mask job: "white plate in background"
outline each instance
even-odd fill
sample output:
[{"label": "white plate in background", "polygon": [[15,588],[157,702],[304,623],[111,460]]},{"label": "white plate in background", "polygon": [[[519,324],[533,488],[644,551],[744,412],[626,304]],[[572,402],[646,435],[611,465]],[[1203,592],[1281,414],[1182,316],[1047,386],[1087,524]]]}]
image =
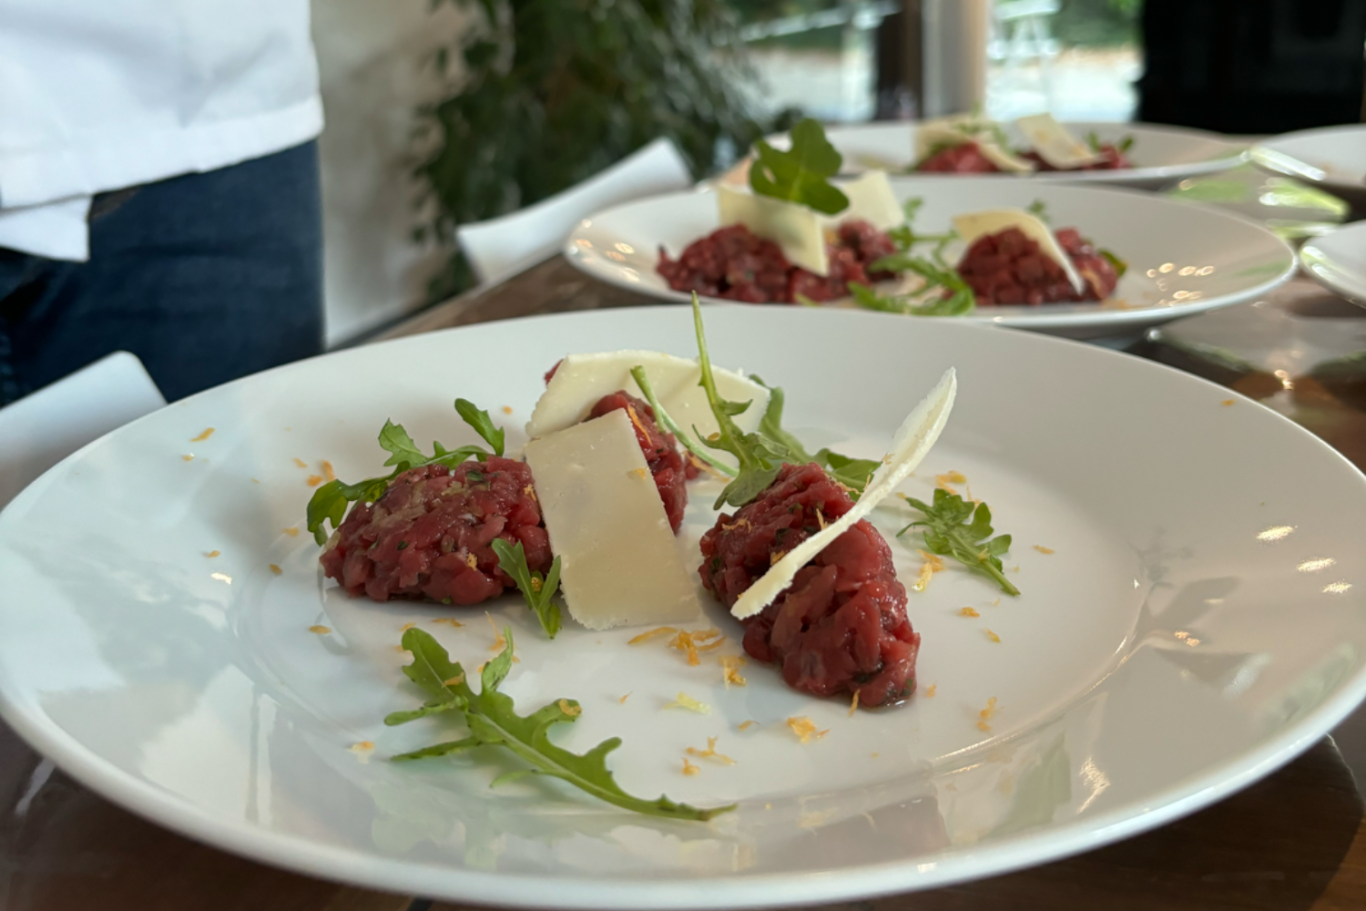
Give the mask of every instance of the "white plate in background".
[{"label": "white plate in background", "polygon": [[1266,170],[1300,179],[1349,202],[1356,209],[1366,208],[1366,123],[1290,132],[1255,143],[1250,152],[1251,161]]},{"label": "white plate in background", "polygon": [[1356,304],[1366,306],[1366,222],[1358,222],[1313,239],[1302,246],[1299,255],[1302,266],[1309,275],[1329,290]]},{"label": "white plate in background", "polygon": [[[726,689],[714,658],[694,668],[658,640],[630,647],[634,629],[592,633],[571,623],[549,643],[511,597],[487,606],[496,622],[515,626],[520,659],[504,687],[524,712],[565,695],[581,700],[583,716],[554,739],[579,752],[609,735],[626,740],[609,762],[626,790],[707,804],[738,800],[741,808],[708,824],[666,823],[618,811],[550,780],[488,789],[503,762],[497,755],[396,765],[386,755],[453,735],[440,719],[389,729],[380,719],[422,699],[400,674],[402,624],[420,623],[469,665],[488,660],[493,636],[483,610],[351,600],[320,579],[314,542],[281,531],[299,525],[320,458],[349,480],[381,471],[375,431],[391,417],[422,441],[472,442],[450,409],[453,396],[467,396],[505,420],[514,450],[547,366],[567,352],[631,348],[694,352],[688,310],[653,307],[498,322],[348,350],[257,375],[174,404],[104,438],[54,468],[0,514],[0,713],[19,733],[85,785],[154,821],[219,847],[313,875],[470,904],[599,909],[772,906],[841,901],[981,877],[1091,849],[1190,813],[1264,776],[1327,733],[1366,694],[1366,477],[1312,434],[1230,391],[1147,361],[1048,338],[950,321],[887,320],[870,313],[743,307],[708,307],[706,328],[717,364],[742,365],[787,389],[787,427],[810,443],[876,455],[915,400],[951,365],[959,372],[960,396],[946,433],[906,491],[928,497],[936,473],[959,470],[1015,542],[1005,564],[1024,593],[1016,600],[952,566],[910,597],[909,613],[921,635],[920,693],[904,706],[849,716],[847,703],[789,691],[770,667],[746,665],[747,687]],[[737,763],[682,775],[683,752],[712,736]],[[683,547],[713,520],[705,491],[693,487]],[[900,577],[909,582],[921,567],[913,543],[891,540]],[[805,714],[829,735],[802,745],[783,721]],[[662,708],[682,690],[712,707],[708,716]],[[712,604],[709,620],[731,637],[722,652],[735,654],[738,625]],[[909,516],[899,502],[873,515],[888,536]],[[976,724],[989,697],[999,698],[987,731]],[[457,614],[465,627],[431,624]],[[349,748],[372,740],[373,757]]]},{"label": "white plate in background", "polygon": [[[899,199],[922,198],[914,226],[931,234],[951,230],[953,215],[990,209],[1023,208],[1042,200],[1055,228],[1075,227],[1098,247],[1110,250],[1130,265],[1109,301],[1101,303],[979,307],[970,315],[945,319],[981,321],[1081,338],[1127,334],[1183,316],[1257,298],[1271,291],[1295,273],[1295,254],[1286,243],[1260,224],[1220,209],[1123,189],[968,177],[947,181],[929,175],[891,179]],[[719,228],[715,198],[710,190],[645,198],[585,218],[565,242],[565,255],[584,272],[612,284],[666,300],[688,301],[691,295],[673,291],[655,270],[661,246],[676,259],[689,244]],[[948,260],[955,263],[964,251],[960,243],[945,250]]]},{"label": "white plate in background", "polygon": [[[1068,122],[1063,125],[1079,140],[1094,132],[1100,141],[1118,144],[1129,136],[1135,141],[1127,154],[1135,167],[1115,170],[974,175],[925,174],[934,178],[985,177],[989,179],[1025,179],[1043,181],[1099,183],[1155,189],[1183,179],[1222,171],[1236,166],[1246,158],[1247,145],[1215,133],[1186,128],[1145,124],[1104,122]],[[845,158],[845,169],[853,171],[879,167],[893,171],[909,169],[915,162],[915,122],[894,122],[826,127],[826,136]],[[1011,122],[1001,124],[1014,147],[1026,145],[1024,138]],[[769,138],[775,144],[785,148],[789,138],[784,134]]]}]

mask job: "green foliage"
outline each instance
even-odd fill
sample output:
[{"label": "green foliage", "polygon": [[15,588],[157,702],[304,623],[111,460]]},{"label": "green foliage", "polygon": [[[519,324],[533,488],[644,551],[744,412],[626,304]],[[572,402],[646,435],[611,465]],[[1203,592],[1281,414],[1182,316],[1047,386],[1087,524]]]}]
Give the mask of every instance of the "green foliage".
[{"label": "green foliage", "polygon": [[520,541],[514,546],[501,538],[494,538],[490,545],[498,558],[500,567],[513,580],[528,606],[537,617],[543,630],[550,639],[554,639],[561,626],[561,616],[559,608],[553,598],[559,586],[561,559],[556,555],[548,572],[545,576],[530,569],[526,560],[524,546]]},{"label": "green foliage", "polygon": [[[451,62],[459,57],[465,71],[449,96],[423,109],[419,141],[435,147],[415,171],[436,213],[414,231],[416,239],[452,244],[456,225],[501,215],[533,203],[592,176],[659,136],[673,140],[699,177],[747,150],[754,140],[791,122],[764,123],[752,112],[742,89],[753,77],[744,61],[732,8],[725,0],[432,0],[480,13],[481,26],[433,57],[442,75],[453,79]],[[470,281],[468,266],[455,254],[429,290],[434,298],[451,294]]]},{"label": "green foliage", "polygon": [[910,523],[896,534],[900,537],[912,528],[921,528],[926,548],[934,554],[951,557],[972,571],[986,576],[992,580],[1007,594],[1015,596],[1021,593],[1005,576],[1000,556],[1008,552],[1012,540],[1009,534],[992,537],[991,512],[986,503],[965,501],[962,497],[942,489],[935,489],[932,505],[910,497],[906,501],[909,505],[924,514],[924,519]]},{"label": "green foliage", "polygon": [[734,809],[734,805],[703,809],[675,802],[663,795],[653,800],[634,797],[620,788],[606,764],[606,757],[622,743],[618,737],[605,740],[584,755],[571,753],[550,742],[549,731],[554,725],[574,722],[583,710],[575,700],[558,699],[525,716],[518,715],[512,699],[497,689],[512,669],[513,641],[511,629],[504,629],[505,648],[480,671],[481,691],[476,693],[469,685],[464,670],[432,636],[419,629],[408,629],[402,637],[402,647],[414,656],[411,664],[403,668],[405,675],[428,694],[428,700],[416,710],[392,713],[385,718],[386,725],[399,725],[432,715],[458,713],[468,729],[467,736],[392,757],[399,762],[447,755],[480,747],[503,747],[526,762],[528,766],[505,773],[494,780],[494,785],[537,774],[557,778],[593,796],[624,809],[648,815],[673,819],[704,821]]},{"label": "green foliage", "polygon": [[791,149],[784,151],[777,150],[761,139],[755,143],[756,159],[749,173],[750,186],[756,194],[803,205],[829,216],[839,213],[850,204],[845,194],[829,182],[828,178],[837,175],[842,163],[842,156],[826,138],[823,129],[817,121],[807,118],[795,125],[791,131]]}]

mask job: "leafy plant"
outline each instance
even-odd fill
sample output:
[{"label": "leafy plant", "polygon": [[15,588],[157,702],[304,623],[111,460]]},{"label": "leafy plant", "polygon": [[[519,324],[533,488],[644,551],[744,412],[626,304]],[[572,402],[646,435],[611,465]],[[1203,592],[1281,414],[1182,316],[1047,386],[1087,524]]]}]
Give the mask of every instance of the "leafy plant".
[{"label": "leafy plant", "polygon": [[934,554],[951,557],[969,569],[990,578],[1007,594],[1014,596],[1021,593],[1005,576],[1000,556],[1009,550],[1012,538],[1008,534],[992,537],[991,512],[986,503],[965,501],[961,496],[942,489],[935,489],[932,505],[910,497],[906,501],[909,505],[924,514],[924,519],[910,523],[897,533],[898,538],[913,528],[921,528],[927,549]]},{"label": "leafy plant", "polygon": [[[429,456],[422,452],[403,426],[387,420],[378,437],[379,446],[391,454],[384,464],[395,468],[388,476],[372,478],[349,485],[336,478],[319,487],[310,499],[306,509],[307,529],[321,546],[327,542],[325,523],[329,521],[334,529],[342,523],[349,502],[373,502],[383,495],[390,482],[409,469],[433,464],[453,467],[472,457],[484,459],[491,453],[476,445],[468,445],[449,451],[439,442],[433,442],[434,455]],[[504,431],[494,426],[488,413],[467,400],[456,399],[455,410],[493,449],[493,455],[501,456],[504,451]]]},{"label": "leafy plant", "polygon": [[[744,89],[755,79],[745,62],[731,5],[725,0],[433,0],[434,7],[447,3],[476,14],[481,23],[458,42],[437,52],[433,62],[452,87],[444,99],[422,109],[418,141],[431,151],[414,170],[434,213],[415,230],[416,240],[452,244],[456,225],[501,215],[533,203],[588,178],[662,135],[674,141],[698,177],[723,165],[767,132],[790,125],[790,115],[768,124],[752,110]],[[470,283],[469,267],[455,251],[428,291],[436,300]]]},{"label": "leafy plant", "polygon": [[662,795],[653,801],[635,797],[620,788],[606,764],[606,757],[621,744],[620,738],[607,739],[585,754],[574,754],[549,742],[549,730],[557,723],[572,723],[583,711],[575,700],[558,699],[525,716],[517,714],[513,700],[497,690],[512,668],[513,640],[511,629],[504,629],[505,646],[502,652],[482,667],[480,693],[472,691],[461,664],[451,661],[448,652],[429,634],[419,629],[408,629],[402,637],[402,647],[412,654],[412,663],[403,668],[404,674],[431,697],[418,709],[392,713],[384,719],[386,725],[399,725],[433,715],[459,714],[468,730],[467,736],[392,757],[396,762],[441,756],[485,746],[502,746],[529,764],[497,777],[492,786],[529,776],[542,775],[558,778],[597,798],[627,810],[665,818],[704,821],[734,809],[735,804],[714,808],[699,808],[673,801]]}]

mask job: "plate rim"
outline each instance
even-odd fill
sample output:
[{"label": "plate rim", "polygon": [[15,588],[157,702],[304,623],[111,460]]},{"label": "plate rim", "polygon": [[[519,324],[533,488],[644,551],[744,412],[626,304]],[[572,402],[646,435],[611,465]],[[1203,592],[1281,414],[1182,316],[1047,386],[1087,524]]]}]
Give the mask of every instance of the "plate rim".
[{"label": "plate rim", "polygon": [[[1045,331],[1061,331],[1111,327],[1118,331],[1145,327],[1249,301],[1269,293],[1292,278],[1299,266],[1294,247],[1264,224],[1245,214],[1202,202],[1173,200],[1136,188],[1114,185],[1074,185],[1053,181],[1050,191],[1077,192],[1084,194],[1115,194],[1179,206],[1193,206],[1216,217],[1226,218],[1256,229],[1280,245],[1286,264],[1280,272],[1255,286],[1237,293],[1182,303],[1163,308],[1141,307],[1126,309],[1097,307],[1094,311],[1053,314],[1042,308],[1003,315],[991,315],[981,308],[965,316],[920,318]],[[690,190],[646,196],[599,210],[578,221],[560,245],[560,255],[581,272],[599,281],[661,301],[688,303],[692,297],[682,292],[621,280],[614,269],[586,258],[577,242],[596,220],[643,205],[684,199],[714,192],[712,186],[701,186]],[[937,178],[914,175],[899,175],[891,178],[894,189],[898,182],[922,180],[938,183]],[[730,303],[721,299],[701,297],[703,304]],[[888,318],[905,318],[898,314],[879,314]],[[991,179],[966,176],[957,180]],[[789,306],[781,303],[749,306]]]},{"label": "plate rim", "polygon": [[1340,280],[1336,266],[1332,262],[1335,254],[1324,247],[1324,243],[1335,244],[1334,238],[1343,239],[1338,235],[1349,235],[1366,249],[1366,220],[1340,227],[1326,235],[1307,241],[1300,249],[1298,255],[1303,271],[1324,288],[1350,302],[1366,307],[1366,285],[1353,287],[1347,285]]},{"label": "plate rim", "polygon": [[[231,821],[111,765],[63,729],[29,700],[11,695],[12,671],[0,667],[0,716],[23,739],[77,781],[118,806],[177,833],[273,867],[397,893],[518,908],[617,909],[762,908],[866,898],[931,889],[984,878],[1070,857],[1153,829],[1189,815],[1247,787],[1297,758],[1366,700],[1365,664],[1331,697],[1255,748],[1234,755],[1163,791],[1171,797],[1154,808],[1150,794],[1087,819],[1076,818],[1045,830],[1022,833],[990,845],[948,849],[922,864],[894,861],[796,875],[765,874],[690,878],[583,879],[467,870],[377,856],[359,850],[319,844],[302,836],[272,832],[241,819]],[[1366,474],[1325,441],[1283,415],[1224,386],[1169,365],[1055,337],[1017,332],[1011,345],[1067,346],[1080,355],[1180,378],[1179,382],[1236,399],[1281,431],[1297,435],[1328,458],[1337,461],[1366,486]],[[323,354],[248,376],[180,400],[186,403],[327,358],[485,329],[497,323],[560,322],[595,316],[606,319],[628,311],[657,319],[658,308],[649,306],[544,314],[446,329]],[[15,506],[39,495],[45,481],[108,437],[157,418],[158,410],[99,438],[58,463],[0,511],[0,526]],[[940,331],[969,334],[994,331],[982,324],[946,322]],[[853,311],[833,318],[875,319],[877,314]],[[1046,724],[1069,711],[1070,701],[1038,724]],[[718,304],[732,310],[751,309],[745,304]],[[850,877],[860,880],[857,890],[846,886]],[[510,879],[518,885],[513,893],[505,887]],[[1005,740],[1027,735],[1024,729]]]},{"label": "plate rim", "polygon": [[1305,175],[1292,173],[1282,170],[1274,162],[1274,158],[1266,157],[1264,150],[1277,151],[1276,144],[1285,140],[1311,139],[1328,134],[1366,133],[1366,123],[1342,124],[1291,131],[1263,138],[1252,144],[1248,151],[1248,160],[1263,171],[1277,176],[1290,177],[1322,189],[1331,194],[1353,199],[1366,198],[1366,183],[1356,184],[1329,179],[1314,180]]}]

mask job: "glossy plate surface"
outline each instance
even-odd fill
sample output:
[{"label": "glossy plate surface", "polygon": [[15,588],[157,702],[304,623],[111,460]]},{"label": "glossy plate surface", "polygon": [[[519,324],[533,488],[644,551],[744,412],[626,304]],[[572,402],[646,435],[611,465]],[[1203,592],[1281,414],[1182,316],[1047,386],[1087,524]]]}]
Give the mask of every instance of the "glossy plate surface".
[{"label": "glossy plate surface", "polygon": [[1358,222],[1307,242],[1300,250],[1300,260],[1307,273],[1323,286],[1352,302],[1366,307],[1366,222]]},{"label": "glossy plate surface", "polygon": [[[1100,303],[981,307],[967,317],[952,317],[1078,337],[1092,337],[1131,332],[1172,319],[1256,298],[1275,288],[1294,274],[1295,260],[1292,248],[1265,227],[1223,210],[1122,189],[964,177],[950,181],[929,177],[906,177],[891,181],[899,198],[924,200],[914,223],[918,232],[935,233],[951,230],[953,215],[998,208],[1026,208],[1038,200],[1044,203],[1055,228],[1076,227],[1099,248],[1109,249],[1130,265],[1110,301]],[[655,270],[661,246],[676,258],[689,244],[719,228],[714,194],[705,190],[648,198],[613,208],[584,220],[567,239],[564,252],[573,264],[601,280],[663,299],[686,301],[690,296],[672,290]],[[964,245],[951,244],[944,253],[950,263],[959,261]]]},{"label": "glossy plate surface", "polygon": [[[572,695],[584,714],[556,739],[577,751],[617,734],[626,741],[610,762],[627,790],[705,804],[739,801],[739,809],[708,824],[667,823],[622,813],[551,782],[522,781],[490,791],[491,779],[512,766],[491,755],[399,765],[385,756],[456,734],[439,719],[388,729],[380,719],[420,700],[400,674],[402,625],[420,623],[470,666],[487,660],[494,637],[484,610],[350,600],[318,577],[316,546],[297,528],[322,458],[349,480],[379,471],[375,431],[390,416],[422,441],[473,442],[449,407],[462,394],[506,418],[514,449],[548,366],[566,352],[637,348],[693,352],[685,308],[644,308],[495,323],[352,350],[265,373],[172,405],[89,446],[49,472],[0,515],[0,707],[7,722],[81,781],[156,821],[230,850],[325,877],[479,904],[598,908],[763,906],[841,900],[980,877],[1094,847],[1192,811],[1264,775],[1327,732],[1366,693],[1366,477],[1306,431],[1229,391],[1148,362],[1054,339],[951,322],[891,321],[861,313],[716,306],[706,312],[714,357],[787,387],[789,427],[808,443],[876,456],[915,400],[951,365],[959,370],[959,400],[945,435],[905,491],[928,498],[938,473],[961,472],[1015,542],[1005,564],[1024,594],[1015,600],[952,565],[910,596],[910,615],[923,637],[919,695],[897,709],[868,712],[786,690],[770,667],[746,665],[747,687],[725,687],[716,655],[738,654],[737,626],[714,604],[707,619],[731,637],[695,668],[659,640],[628,646],[637,629],[592,633],[570,624],[553,643],[540,637],[520,601],[490,603],[492,620],[515,627],[520,658],[504,688],[525,710]],[[713,517],[704,486],[694,487],[681,547],[691,548]],[[735,765],[695,758],[700,774],[682,775],[684,753],[712,738]],[[890,539],[901,578],[910,584],[922,568],[913,543]],[[874,522],[890,537],[909,517],[900,501],[875,513]],[[784,721],[807,715],[826,736],[803,745]],[[664,708],[682,692],[709,705],[709,715]]]},{"label": "glossy plate surface", "polygon": [[[1185,178],[1214,173],[1236,166],[1246,157],[1246,145],[1217,134],[1198,130],[1142,124],[1103,122],[1071,122],[1064,124],[1074,136],[1083,139],[1093,132],[1100,141],[1117,144],[1130,137],[1134,140],[1128,156],[1135,167],[1119,170],[984,175],[989,179],[1024,179],[1042,181],[1097,183],[1155,189]],[[845,169],[881,168],[892,171],[909,169],[914,163],[916,123],[899,122],[826,128],[826,136],[845,157]],[[1012,123],[1002,125],[1014,148],[1026,143]],[[776,145],[786,147],[786,134],[769,138]],[[925,175],[940,178],[954,178],[960,175]]]},{"label": "glossy plate surface", "polygon": [[1303,180],[1347,201],[1358,209],[1366,207],[1366,123],[1293,132],[1270,138],[1254,145],[1250,153],[1252,162],[1266,170]]}]

